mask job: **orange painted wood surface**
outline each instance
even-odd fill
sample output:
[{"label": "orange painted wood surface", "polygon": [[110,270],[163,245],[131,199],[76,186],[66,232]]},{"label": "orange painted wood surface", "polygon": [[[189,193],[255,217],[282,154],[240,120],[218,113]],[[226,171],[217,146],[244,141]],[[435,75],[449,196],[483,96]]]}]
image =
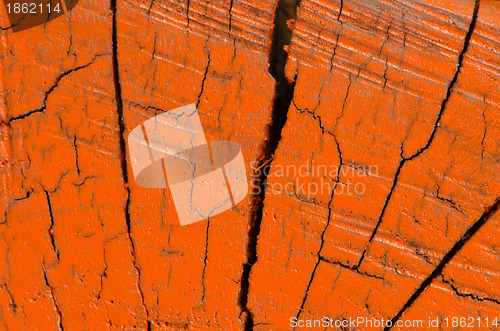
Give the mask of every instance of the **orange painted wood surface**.
[{"label": "orange painted wood surface", "polygon": [[[72,11],[45,24],[13,34],[4,8],[1,4],[0,105],[0,330],[289,330],[291,317],[303,321],[327,316],[336,320],[363,317],[397,321],[461,316],[500,319],[499,209],[500,181],[500,2],[464,0],[387,1],[383,0],[301,0],[296,17],[288,21],[292,34],[284,71],[288,84],[271,75],[279,29],[277,15],[285,1],[162,1],[80,1]],[[253,191],[235,208],[196,224],[180,227],[169,189],[144,189],[134,182],[127,145],[128,133],[147,119],[191,102],[196,103],[208,141],[233,141],[241,147],[252,189],[264,170],[265,194]],[[384,329],[359,326],[360,330]]]},{"label": "orange painted wood surface", "polygon": [[[305,320],[327,316],[337,319],[356,317],[391,319],[397,315],[452,248],[487,210],[498,208],[499,186],[498,73],[499,29],[495,22],[499,12],[498,3],[485,2],[475,17],[473,1],[452,2],[443,1],[427,5],[372,1],[333,3],[325,1],[302,1],[295,24],[287,70],[288,78],[296,80],[292,103],[273,165],[284,164],[306,165],[311,172],[298,180],[271,171],[270,187],[285,187],[289,181],[297,184],[287,191],[271,191],[266,196],[258,248],[259,261],[253,268],[250,304],[257,323],[269,323],[280,329],[288,327],[291,315]],[[480,316],[494,318],[499,314],[498,297],[492,289],[498,276],[496,238],[492,233],[491,243],[485,239],[474,249],[472,240],[447,266],[444,272],[411,308],[408,314],[412,318],[433,316]],[[324,184],[331,190],[307,191],[302,185],[311,183]],[[349,185],[362,184],[365,190],[362,195],[345,189]],[[324,164],[335,165],[335,171],[319,171]],[[447,295],[453,297],[455,304],[445,305]],[[490,218],[488,227],[495,226],[495,220]]]}]

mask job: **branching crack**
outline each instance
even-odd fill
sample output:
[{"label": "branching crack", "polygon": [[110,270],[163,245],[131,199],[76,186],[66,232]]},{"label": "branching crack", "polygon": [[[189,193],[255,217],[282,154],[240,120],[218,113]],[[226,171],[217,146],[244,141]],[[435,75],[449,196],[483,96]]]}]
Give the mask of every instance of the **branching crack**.
[{"label": "branching crack", "polygon": [[94,63],[98,58],[110,54],[98,54],[93,57],[91,61],[83,65],[73,68],[62,73],[56,77],[55,81],[51,87],[45,92],[44,98],[42,102],[42,107],[35,109],[23,114],[10,118],[9,122],[19,120],[28,117],[33,114],[38,113],[45,111],[47,104],[48,99],[51,94],[58,86],[62,79],[74,72],[81,70],[88,67]]},{"label": "branching crack", "polygon": [[389,193],[385,201],[380,215],[372,233],[368,241],[365,246],[358,263],[357,262],[356,270],[361,265],[364,259],[365,255],[381,224],[389,203],[391,199],[399,178],[400,173],[406,162],[411,161],[421,155],[424,151],[428,149],[434,139],[437,129],[440,125],[443,114],[452,92],[454,89],[463,64],[464,56],[469,46],[470,40],[476,24],[480,2],[476,1],[471,21],[464,43],[463,47],[458,57],[456,69],[447,89],[446,95],[441,104],[439,112],[434,123],[433,129],[426,144],[411,156],[407,157],[404,156],[404,149],[401,147],[401,160],[396,171]]},{"label": "branching crack", "polygon": [[[300,315],[304,308],[305,303],[306,303],[310,288],[315,277],[315,274],[320,262],[324,260],[321,254],[325,241],[324,236],[329,226],[332,211],[332,207],[331,205],[335,194],[335,190],[337,186],[340,181],[340,172],[343,162],[340,146],[335,136],[334,137],[339,157],[339,165],[336,176],[336,182],[333,187],[328,205],[328,212],[327,221],[323,229],[320,237],[321,241],[320,246],[318,250],[317,257],[318,255],[317,261],[310,276],[309,281],[306,287],[305,293],[298,312],[296,316],[297,320],[299,320]],[[320,126],[321,128],[321,121]]]},{"label": "branching crack", "polygon": [[[492,218],[498,210],[500,206],[500,197],[488,208],[486,208],[483,214],[464,234],[445,255],[437,266],[428,277],[424,280],[416,291],[415,291],[402,308],[392,319],[392,325],[395,325],[397,321],[401,318],[404,313],[418,298],[435,279],[441,274],[445,267],[457,254],[472,237],[486,224],[488,220]],[[392,328],[387,326],[384,330],[386,331]]]}]

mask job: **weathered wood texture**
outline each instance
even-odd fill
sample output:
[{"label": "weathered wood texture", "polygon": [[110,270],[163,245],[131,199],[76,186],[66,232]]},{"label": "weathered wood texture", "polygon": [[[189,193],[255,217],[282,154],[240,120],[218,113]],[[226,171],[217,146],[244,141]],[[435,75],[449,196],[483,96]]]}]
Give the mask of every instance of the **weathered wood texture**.
[{"label": "weathered wood texture", "polygon": [[[137,275],[133,267],[130,245],[126,237],[124,202],[126,197],[120,169],[119,131],[112,75],[111,18],[108,1],[81,3],[71,14],[41,26],[15,34],[2,30],[2,75],[1,84],[2,139],[1,282],[2,329],[13,330],[102,329],[115,325],[121,328],[133,325],[142,325],[140,295],[137,286]],[[2,14],[2,27],[6,25]]]},{"label": "weathered wood texture", "polygon": [[[476,18],[473,1],[408,2],[362,1],[305,1],[301,3],[294,28],[287,73],[289,79],[296,79],[293,100],[271,170],[269,184],[271,191],[266,195],[258,247],[258,260],[250,279],[250,306],[255,322],[286,328],[292,316],[307,319],[328,316],[335,319],[363,317],[391,319],[397,314],[444,257],[486,210],[494,206],[500,194],[500,183],[498,107],[500,31],[497,24],[500,7],[493,2],[484,2]],[[485,229],[446,267],[443,278],[450,286],[439,287],[437,279],[408,313],[414,318],[445,312],[457,316],[498,316],[500,308],[494,279],[498,277],[498,237]],[[309,173],[297,176],[280,172],[281,164],[307,165]],[[325,186],[319,192],[309,191],[302,185],[313,182]],[[346,189],[349,183],[363,185],[365,191],[361,194]],[[337,171],[327,172],[321,166],[334,164]],[[454,306],[446,304],[445,295],[453,297]],[[485,230],[491,239],[478,239]],[[490,218],[488,226],[494,227],[495,220]],[[473,298],[490,298],[479,302]],[[433,299],[440,301],[429,306]]]},{"label": "weathered wood texture", "polygon": [[123,172],[123,144],[130,129],[162,111],[193,102],[198,104],[208,140],[235,140],[242,148],[247,165],[259,155],[273,100],[274,81],[268,71],[268,48],[274,2],[217,2],[120,2],[116,5],[105,1],[92,2],[82,1],[70,15],[18,34],[2,30],[2,208],[1,273],[2,329],[85,329],[89,330],[146,328],[150,327],[238,329],[245,318],[238,303],[242,266],[246,259],[246,241],[251,195],[238,208],[210,220],[210,229],[206,221],[180,228],[168,191],[143,189],[136,186],[129,167]]},{"label": "weathered wood texture", "polygon": [[[500,127],[500,63],[499,59],[500,45],[500,9],[498,2],[483,2],[480,7],[475,30],[472,35],[469,48],[465,54],[456,89],[450,99],[450,110],[443,124],[442,135],[454,139],[470,152],[466,154],[458,149],[453,154],[459,156],[454,163],[464,163],[463,172],[468,178],[463,178],[457,183],[464,187],[463,192],[473,198],[485,199],[477,205],[488,207],[492,196],[499,195]],[[442,273],[402,317],[406,319],[413,319],[415,315],[434,317],[441,316],[465,316],[498,317],[500,313],[500,275],[499,216],[498,211],[465,245],[463,249],[447,264]],[[466,205],[454,193],[455,189],[451,188],[453,177],[446,180],[452,206],[464,213]],[[491,325],[486,329],[493,329]]]},{"label": "weathered wood texture", "polygon": [[[233,3],[229,0],[220,2],[186,1],[182,3],[165,1],[117,3],[118,59],[126,129],[124,134],[148,118],[185,104],[196,103],[208,141],[226,140],[239,143],[248,168],[260,154],[260,146],[265,138],[265,127],[269,119],[274,91],[274,80],[268,72],[268,45],[274,5],[272,1],[246,1]],[[149,319],[160,326],[182,327],[209,329],[242,329],[245,317],[239,304],[242,267],[246,260],[246,248],[251,195],[235,210],[229,210],[206,221],[179,227],[172,199],[168,190],[140,188],[130,179],[130,217],[131,239],[135,246],[136,264],[141,273],[140,285]],[[189,20],[185,15],[189,5]]]},{"label": "weathered wood texture", "polygon": [[[0,330],[288,330],[291,317],[418,319],[438,316],[500,317],[500,2],[482,1],[301,0],[285,69],[293,96],[281,136],[273,120],[275,81],[268,72],[275,1],[82,1],[68,14],[41,26],[13,34],[2,8],[0,68]],[[180,227],[169,190],[141,188],[134,182],[126,146],[127,133],[146,119],[187,103],[196,102],[208,140],[229,140],[241,145],[250,181],[254,163],[271,162],[268,185],[261,211],[258,196],[250,195],[234,209],[202,222]],[[244,265],[252,260],[247,246],[257,246],[257,263]],[[281,138],[271,161],[268,141]]]}]

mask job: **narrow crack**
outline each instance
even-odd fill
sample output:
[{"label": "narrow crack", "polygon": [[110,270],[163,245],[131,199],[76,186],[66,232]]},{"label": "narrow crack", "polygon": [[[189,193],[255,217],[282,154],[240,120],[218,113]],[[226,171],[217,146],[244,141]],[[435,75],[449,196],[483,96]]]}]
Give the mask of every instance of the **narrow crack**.
[{"label": "narrow crack", "polygon": [[324,236],[329,226],[332,210],[333,209],[332,205],[335,194],[336,187],[340,182],[340,176],[344,163],[339,143],[334,134],[326,129],[322,123],[322,120],[320,116],[314,114],[314,112],[306,109],[300,109],[292,99],[292,103],[297,110],[302,113],[307,113],[317,120],[322,131],[322,135],[329,134],[334,138],[336,145],[337,152],[339,156],[339,165],[336,176],[336,180],[328,204],[328,212],[327,221],[320,236],[321,240],[317,255],[317,260],[309,279],[302,302],[296,315],[296,319],[299,320],[301,314],[304,310],[305,303],[306,303],[310,288],[316,275],[316,270],[321,262],[338,266],[355,272],[363,276],[384,280],[384,278],[358,269],[337,261],[330,260],[321,254],[325,241]]},{"label": "narrow crack", "polygon": [[287,20],[295,18],[299,2],[292,4],[286,0],[278,0],[274,15],[274,26],[270,43],[269,64],[269,71],[275,80],[275,87],[274,100],[270,120],[266,127],[265,137],[262,142],[257,157],[262,168],[254,179],[258,189],[251,193],[247,249],[246,248],[247,260],[243,265],[240,283],[240,290],[238,302],[241,310],[240,316],[245,315],[244,331],[253,330],[254,326],[253,315],[247,306],[249,293],[251,269],[258,259],[257,252],[257,243],[261,228],[266,184],[268,171],[281,138],[282,130],[286,122],[288,111],[292,100],[296,79],[291,84],[287,80],[285,74],[285,67],[288,55],[283,46],[290,45],[292,33],[287,26]]},{"label": "narrow crack", "polygon": [[[392,323],[389,325],[395,325],[397,321],[401,318],[404,313],[419,297],[434,280],[441,274],[445,267],[457,254],[472,237],[486,224],[488,220],[492,218],[498,210],[500,206],[500,197],[488,208],[486,208],[483,214],[464,234],[445,255],[438,265],[432,272],[421,284],[404,305],[400,311],[391,319]],[[392,327],[387,326],[383,331],[389,331]]]},{"label": "narrow crack", "polygon": [[353,271],[360,275],[385,281],[384,277],[373,274],[371,274],[365,271],[361,271],[354,268],[353,267],[338,261],[331,260],[322,256],[320,256],[320,261],[328,264],[335,265],[339,267]]},{"label": "narrow crack", "polygon": [[100,275],[100,288],[96,296],[96,300],[99,301],[101,298],[102,293],[104,284],[103,283],[104,278],[107,278],[107,269],[108,269],[105,259],[104,262],[105,266],[104,268]]},{"label": "narrow crack", "polygon": [[[203,260],[203,265],[201,279],[202,295],[201,302],[202,308],[205,301],[206,293],[205,278],[208,259],[208,242],[209,238],[210,218],[208,218],[206,228],[206,235],[205,252]],[[206,64],[201,84],[200,91],[197,97],[196,108],[198,109],[205,87],[206,79],[207,79],[211,62],[211,57],[209,49],[209,42],[210,36],[206,41],[205,45],[204,50],[207,54],[207,64]],[[193,176],[195,170],[193,168]],[[191,186],[191,191],[193,188]],[[190,196],[192,197],[192,193]]]},{"label": "narrow crack", "polygon": [[342,25],[342,21],[341,23],[340,18],[342,14],[344,3],[343,1],[345,0],[340,0],[340,4],[339,11],[337,18],[337,22],[338,20]]},{"label": "narrow crack", "polygon": [[477,17],[480,4],[480,0],[476,0],[471,22],[465,38],[464,44],[458,58],[456,69],[447,89],[446,95],[441,104],[439,113],[434,123],[433,129],[426,144],[411,156],[407,157],[404,156],[404,150],[402,146],[401,151],[401,160],[396,171],[393,182],[383,206],[382,210],[374,229],[367,243],[365,244],[364,249],[357,264],[356,269],[360,267],[365,257],[365,255],[371,243],[376,235],[381,224],[389,203],[391,199],[399,178],[400,173],[406,162],[411,161],[421,155],[424,151],[428,149],[433,141],[436,133],[441,121],[443,114],[452,92],[453,91],[462,67],[464,56],[469,47],[471,37],[476,25]]},{"label": "narrow crack", "polygon": [[365,244],[364,249],[358,262],[355,267],[355,269],[359,269],[364,259],[366,253],[370,244],[373,240],[378,231],[378,229],[382,222],[383,217],[385,214],[387,207],[392,196],[395,188],[398,182],[399,176],[406,160],[403,158],[398,167],[395,174],[393,182],[383,206],[380,216],[374,229],[367,243]]},{"label": "narrow crack", "polygon": [[[200,104],[202,95],[204,91],[206,79],[207,78],[210,65],[211,61],[210,52],[207,52],[207,64],[205,68],[204,75],[201,84],[201,88],[199,93],[197,97],[196,106],[197,109],[199,105]],[[208,46],[208,39],[207,42],[206,49]]]},{"label": "narrow crack", "polygon": [[[482,136],[481,143],[482,149],[481,154],[481,158],[484,159],[485,148],[485,144],[484,144],[488,129],[488,124],[485,113],[486,113],[486,110],[483,110],[482,115],[484,126],[483,134]],[[487,98],[484,98],[483,101],[486,105],[487,103],[485,99]]]},{"label": "narrow crack", "polygon": [[60,255],[59,250],[55,242],[55,238],[53,232],[53,228],[55,224],[54,221],[53,212],[50,195],[48,191],[44,190],[46,197],[48,205],[49,213],[49,215],[51,223],[49,228],[48,231],[51,242],[52,247],[55,253],[57,258],[58,263],[60,259]]},{"label": "narrow crack", "polygon": [[206,294],[205,279],[206,270],[208,257],[208,243],[209,233],[210,223],[210,219],[207,220],[206,233],[205,253],[203,261],[202,278],[201,276],[202,295],[202,305],[204,305],[205,298]]},{"label": "narrow crack", "polygon": [[121,87],[118,63],[117,25],[116,15],[117,7],[117,0],[111,0],[110,5],[112,13],[112,61],[113,79],[115,92],[117,111],[117,118],[119,130],[119,137],[120,157],[121,167],[126,197],[124,208],[125,222],[128,239],[130,244],[133,266],[137,273],[137,285],[141,298],[141,302],[146,314],[147,330],[151,330],[151,322],[145,300],[144,294],[141,283],[141,271],[137,263],[135,245],[132,238],[131,229],[130,204],[130,197],[129,178],[126,157],[125,126],[124,121],[122,91]]},{"label": "narrow crack", "polygon": [[482,297],[472,293],[465,293],[462,291],[454,284],[453,279],[447,280],[443,277],[441,277],[441,281],[444,283],[449,285],[450,287],[455,293],[458,296],[466,298],[470,298],[477,301],[487,301],[500,305],[500,301],[499,300],[487,297]]},{"label": "narrow crack", "polygon": [[[336,182],[333,187],[328,204],[328,213],[326,225],[323,229],[320,237],[321,241],[320,246],[318,250],[317,257],[317,261],[310,276],[301,305],[297,313],[296,318],[298,321],[302,311],[304,310],[305,303],[306,303],[310,288],[315,277],[316,271],[320,263],[320,262],[324,260],[321,254],[325,241],[324,238],[326,232],[329,226],[332,210],[333,209],[331,205],[335,194],[335,190],[340,181],[340,169],[342,168],[343,162],[340,146],[335,136],[333,136],[335,140],[337,150],[339,157],[339,165],[336,176]],[[320,122],[320,127],[324,130],[321,124],[321,119]]]},{"label": "narrow crack", "polygon": [[72,144],[73,142],[73,147],[75,151],[75,164],[78,176],[79,174],[80,176],[81,172],[79,164],[79,154],[78,152],[77,139],[75,134]]},{"label": "narrow crack", "polygon": [[15,300],[11,292],[8,287],[7,283],[4,283],[0,285],[0,288],[4,289],[8,294],[10,299],[9,306],[15,314],[16,313],[19,306],[15,301]]},{"label": "narrow crack", "polygon": [[430,147],[431,144],[434,139],[435,135],[443,114],[452,92],[457,81],[462,67],[465,54],[469,47],[470,41],[476,25],[480,4],[480,0],[476,0],[471,22],[465,38],[464,44],[462,49],[459,55],[456,69],[453,77],[448,87],[446,95],[441,104],[440,111],[438,114],[436,121],[430,136],[425,146],[420,149],[413,155],[408,158],[408,162],[417,157]]},{"label": "narrow crack", "polygon": [[60,329],[60,330],[64,330],[63,323],[62,314],[59,306],[55,297],[55,295],[53,289],[48,280],[46,270],[44,265],[42,265],[42,268],[44,280],[45,284],[49,290],[56,312],[58,316],[59,321],[58,325]]},{"label": "narrow crack", "polygon": [[[303,110],[297,106],[293,100],[291,101],[299,112],[308,112],[314,119],[318,120],[322,135],[327,134],[332,135],[335,141],[337,152],[339,156],[339,165],[336,176],[336,180],[329,199],[328,206],[328,212],[327,221],[320,235],[321,242],[317,254],[317,260],[309,279],[302,302],[296,315],[296,319],[299,320],[301,314],[304,310],[304,307],[307,300],[310,288],[314,280],[318,266],[322,262],[333,264],[356,271],[361,274],[361,272],[345,265],[324,258],[321,253],[325,242],[324,236],[329,226],[332,210],[332,205],[335,194],[335,190],[340,181],[340,175],[343,164],[343,160],[339,142],[338,141],[335,134],[327,130],[322,123],[322,120],[320,116],[315,114],[315,110],[321,105],[321,96],[324,84],[321,84],[318,96],[319,100],[317,106],[312,111],[307,109]],[[349,75],[349,80],[342,106],[340,113],[335,122],[334,128],[334,132],[337,132],[338,123],[344,114],[344,110],[349,94],[352,83],[351,75]],[[336,54],[340,36],[340,30],[337,34],[336,41],[330,59],[330,64],[328,77],[326,81],[330,80],[333,70],[333,61]],[[340,19],[343,9],[343,0],[340,1],[339,13],[336,19],[341,25],[343,28],[343,23]]]},{"label": "narrow crack", "polygon": [[51,86],[45,93],[44,98],[42,102],[42,107],[32,110],[20,115],[13,117],[9,119],[9,123],[18,120],[28,117],[33,114],[38,113],[45,111],[47,104],[48,98],[53,91],[57,88],[62,79],[74,72],[81,70],[88,67],[94,63],[98,58],[110,54],[98,54],[93,57],[91,61],[85,64],[68,70],[62,73],[56,77],[55,82]]}]

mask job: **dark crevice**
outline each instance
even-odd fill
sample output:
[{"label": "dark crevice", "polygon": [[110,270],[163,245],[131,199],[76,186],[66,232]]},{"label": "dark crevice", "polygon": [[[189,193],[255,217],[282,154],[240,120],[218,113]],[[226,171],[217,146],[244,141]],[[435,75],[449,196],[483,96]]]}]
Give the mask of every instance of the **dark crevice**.
[{"label": "dark crevice", "polygon": [[134,107],[138,107],[146,111],[153,110],[155,114],[155,116],[162,113],[166,112],[167,111],[150,105],[146,106],[142,105],[142,104],[130,101],[128,101],[128,105]]},{"label": "dark crevice", "polygon": [[229,11],[229,15],[228,13],[229,18],[228,27],[229,32],[231,32],[232,28],[232,14],[233,4],[234,0],[231,0],[230,2]]},{"label": "dark crevice", "polygon": [[[186,7],[186,12],[187,28],[189,34],[190,20],[189,14],[190,10],[190,0],[187,0]],[[151,5],[152,7],[152,3],[153,3],[152,1]]]},{"label": "dark crevice", "polygon": [[17,116],[10,119],[10,123],[11,122],[26,118],[32,115],[33,114],[40,113],[44,111],[45,111],[46,106],[45,105],[41,108],[29,111],[23,114]]},{"label": "dark crevice", "polygon": [[148,310],[145,301],[144,293],[141,284],[141,271],[136,260],[136,252],[134,242],[132,238],[131,231],[130,202],[129,178],[126,157],[125,127],[124,122],[122,91],[120,81],[118,61],[117,28],[116,14],[117,6],[117,0],[111,0],[110,4],[112,13],[112,64],[113,78],[115,93],[117,112],[117,117],[119,132],[119,137],[120,159],[123,182],[126,197],[124,207],[125,223],[133,261],[133,266],[137,273],[137,286],[141,298],[141,302],[146,314],[147,329],[151,331],[151,323]]},{"label": "dark crevice", "polygon": [[260,232],[263,213],[263,204],[268,171],[281,138],[282,131],[287,119],[287,115],[293,96],[295,80],[290,84],[285,77],[285,67],[288,55],[283,46],[290,45],[292,33],[287,26],[287,21],[296,17],[296,11],[299,3],[293,0],[278,0],[274,16],[274,22],[270,46],[269,63],[269,71],[276,81],[274,97],[270,119],[265,130],[265,136],[259,149],[257,157],[260,169],[253,179],[258,189],[251,193],[248,238],[246,254],[247,260],[243,267],[240,284],[240,292],[238,301],[241,311],[241,316],[245,319],[244,330],[253,330],[254,324],[252,312],[247,307],[248,300],[250,275],[253,265],[258,261],[257,250],[257,243]]},{"label": "dark crevice", "polygon": [[[343,8],[343,4],[344,6],[343,0],[340,0],[340,4],[339,11],[337,18],[337,22],[338,21],[342,23],[340,20],[340,18],[342,14]],[[338,43],[338,40],[337,41]]]},{"label": "dark crevice", "polygon": [[443,197],[439,194],[439,190],[437,194],[436,193],[436,198],[449,206],[455,210],[463,214],[465,213],[457,206],[457,203],[450,198]]},{"label": "dark crevice", "polygon": [[[423,281],[419,287],[408,300],[400,311],[399,311],[391,321],[393,326],[401,318],[404,313],[419,297],[434,280],[441,274],[445,267],[457,254],[464,246],[484,225],[487,221],[493,217],[498,210],[500,205],[500,198],[498,198],[492,206],[486,209],[482,216],[476,221],[454,245],[445,255],[437,266],[427,278]],[[386,331],[392,329],[389,326],[384,329]]]},{"label": "dark crevice", "polygon": [[359,268],[363,261],[366,253],[380,226],[388,205],[397,183],[400,173],[406,162],[411,161],[421,155],[424,151],[428,149],[433,141],[438,128],[440,125],[441,119],[452,92],[453,91],[462,67],[465,53],[468,49],[473,32],[476,24],[480,1],[476,1],[470,25],[466,35],[463,47],[458,57],[456,69],[446,91],[446,95],[441,104],[439,112],[434,123],[433,129],[426,144],[409,157],[404,157],[404,150],[402,147],[401,157],[401,161],[396,171],[393,183],[386,199],[380,215],[373,231],[362,253],[356,268]]},{"label": "dark crevice", "polygon": [[[210,218],[207,218],[206,233],[205,252],[203,260],[203,266],[201,278],[202,295],[201,302],[202,307],[205,301],[206,293],[205,280],[207,263],[208,259],[208,246],[209,236],[210,222]],[[210,52],[208,47],[209,39],[208,37],[205,44],[204,51],[207,55],[207,64],[206,64],[201,84],[200,91],[197,97],[196,104],[195,103],[197,110],[199,106],[201,101],[201,100],[205,87],[206,79],[207,79],[211,62],[211,57]]]}]

